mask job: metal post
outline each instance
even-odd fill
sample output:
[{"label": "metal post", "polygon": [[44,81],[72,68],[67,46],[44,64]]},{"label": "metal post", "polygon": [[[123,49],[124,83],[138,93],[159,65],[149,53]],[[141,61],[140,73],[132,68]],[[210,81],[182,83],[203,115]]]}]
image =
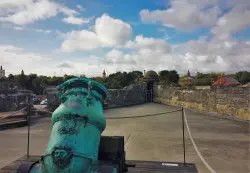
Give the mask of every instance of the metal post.
[{"label": "metal post", "polygon": [[153,102],[153,89],[151,89],[151,102]]},{"label": "metal post", "polygon": [[28,120],[28,135],[27,148],[27,158],[29,158],[29,150],[30,136],[30,112],[31,114],[30,109],[30,104],[28,107],[28,116],[27,114],[28,118],[27,116]]},{"label": "metal post", "polygon": [[183,145],[184,159],[184,165],[186,165],[186,159],[185,146],[185,136],[184,123],[184,109],[182,106],[182,131],[183,141]]}]

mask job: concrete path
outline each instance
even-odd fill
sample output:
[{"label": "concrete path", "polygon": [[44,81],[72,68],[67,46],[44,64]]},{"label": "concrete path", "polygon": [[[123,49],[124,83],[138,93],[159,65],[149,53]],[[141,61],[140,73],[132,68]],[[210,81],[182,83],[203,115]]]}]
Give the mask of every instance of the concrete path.
[{"label": "concrete path", "polygon": [[[186,114],[193,137],[201,153],[214,170],[219,173],[246,173],[250,172],[250,168],[248,164],[250,160],[250,128],[248,123],[239,122],[211,117],[201,114],[187,111]],[[174,113],[152,117],[133,119],[107,120],[107,127],[103,135],[121,135],[125,136],[125,146],[127,159],[134,160],[176,161],[180,162],[183,161],[181,112]],[[26,154],[27,134],[27,127],[0,131],[0,168],[12,161]],[[30,154],[35,155],[40,155],[44,153],[50,133],[51,127],[50,118],[45,118],[34,121],[31,130]],[[106,110],[105,112],[108,117],[127,116],[133,116],[177,110],[179,108],[155,104],[145,104],[145,105],[123,108]],[[196,163],[199,172],[203,173],[207,173],[208,171],[197,155],[186,132],[186,148],[187,162]]]}]

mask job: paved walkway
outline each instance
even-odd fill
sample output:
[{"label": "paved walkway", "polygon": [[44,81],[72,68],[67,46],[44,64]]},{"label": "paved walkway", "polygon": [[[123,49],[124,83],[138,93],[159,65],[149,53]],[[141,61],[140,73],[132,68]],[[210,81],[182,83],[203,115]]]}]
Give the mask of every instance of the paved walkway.
[{"label": "paved walkway", "polygon": [[[177,161],[179,162],[183,161],[182,138],[182,133],[181,112],[152,117],[133,119],[107,120],[107,127],[104,132],[104,135],[121,135],[125,136],[126,159],[135,160]],[[216,172],[221,173],[236,173],[234,172],[247,173],[250,171],[248,164],[250,160],[250,154],[249,141],[250,133],[249,124],[245,123],[211,117],[201,114],[187,111],[187,117],[193,137],[201,153]],[[27,134],[27,127],[0,131],[0,168],[12,161],[26,154]],[[50,133],[51,125],[49,117],[33,122],[31,129],[31,149],[30,153],[33,155],[40,155],[44,153]],[[106,116],[132,116],[157,113],[176,110],[178,108],[155,104],[146,104],[144,105],[124,108],[105,110]],[[192,162],[196,164],[200,173],[207,173],[208,171],[197,155],[188,136],[186,137],[187,162]]]}]

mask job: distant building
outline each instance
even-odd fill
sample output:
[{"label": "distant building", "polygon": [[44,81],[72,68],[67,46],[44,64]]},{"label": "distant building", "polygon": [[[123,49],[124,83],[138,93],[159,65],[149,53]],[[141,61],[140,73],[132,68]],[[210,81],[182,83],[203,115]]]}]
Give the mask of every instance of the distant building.
[{"label": "distant building", "polygon": [[0,67],[0,78],[4,78],[5,76],[5,71],[1,65]]},{"label": "distant building", "polygon": [[145,84],[146,88],[146,100],[144,101],[149,102],[153,102],[154,94],[154,88],[158,87],[157,86],[158,79],[158,75],[155,71],[151,70],[149,71],[147,71],[144,76],[143,80]]},{"label": "distant building", "polygon": [[219,77],[213,84],[213,85],[228,86],[237,86],[242,84],[240,83],[235,79],[231,77]]},{"label": "distant building", "polygon": [[106,78],[106,74],[105,69],[102,74],[102,77],[105,78]]},{"label": "distant building", "polygon": [[186,77],[181,78],[179,82],[181,86],[190,86],[194,85],[194,79],[191,75],[189,69],[186,75]]}]

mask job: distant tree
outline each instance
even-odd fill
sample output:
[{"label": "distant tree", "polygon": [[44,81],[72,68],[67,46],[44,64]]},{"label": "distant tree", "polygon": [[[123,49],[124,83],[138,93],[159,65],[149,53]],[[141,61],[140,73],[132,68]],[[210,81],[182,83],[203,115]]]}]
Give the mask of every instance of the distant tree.
[{"label": "distant tree", "polygon": [[79,78],[86,78],[86,75],[82,74],[83,75],[79,75]]},{"label": "distant tree", "polygon": [[62,77],[52,76],[54,77],[48,78],[44,77],[40,77],[44,84],[45,83],[47,85],[52,86],[56,86],[60,84],[66,80]]},{"label": "distant tree", "polygon": [[238,72],[234,74],[234,78],[238,80],[240,83],[244,84],[250,82],[250,72],[245,71],[242,71]]},{"label": "distant tree", "polygon": [[174,70],[170,71],[166,70],[163,70],[159,72],[159,79],[161,84],[171,85],[172,84],[176,84],[178,83],[180,78],[178,73],[176,73],[178,72]]},{"label": "distant tree", "polygon": [[127,75],[127,79],[128,85],[134,84],[139,82],[142,81],[143,77],[143,73],[140,71],[131,71],[133,72],[129,72]]},{"label": "distant tree", "polygon": [[129,85],[129,81],[130,81],[127,76],[127,72],[118,72],[111,74],[105,79],[104,84],[107,88],[114,89],[119,89]]},{"label": "distant tree", "polygon": [[65,81],[66,81],[73,78],[77,78],[77,76],[73,75],[67,75],[64,80]]},{"label": "distant tree", "polygon": [[32,81],[36,78],[37,78],[37,75],[35,74],[30,74],[24,78],[26,78],[25,84],[25,88],[31,90],[35,89],[34,88],[33,83],[32,85]]},{"label": "distant tree", "polygon": [[27,88],[26,84],[28,77],[25,75],[23,70],[22,69],[21,74],[18,75],[17,74],[15,78],[17,79],[17,83],[24,88]]},{"label": "distant tree", "polygon": [[102,84],[104,83],[105,79],[101,77],[91,77],[93,78],[89,78],[96,81]]},{"label": "distant tree", "polygon": [[213,72],[209,74],[211,79],[211,83],[212,83],[218,79],[220,77],[226,75],[223,73],[217,73]]},{"label": "distant tree", "polygon": [[9,80],[14,80],[14,78],[15,78],[13,74],[9,74],[8,77]]},{"label": "distant tree", "polygon": [[238,80],[243,84],[250,82],[250,72],[244,71],[241,75],[240,79]]},{"label": "distant tree", "polygon": [[173,70],[171,71],[170,72],[170,82],[173,83],[177,84],[180,78],[178,73],[176,72],[178,71]]},{"label": "distant tree", "polygon": [[32,82],[33,88],[33,92],[37,94],[40,94],[42,91],[41,84],[41,80],[39,78],[35,78]]}]

